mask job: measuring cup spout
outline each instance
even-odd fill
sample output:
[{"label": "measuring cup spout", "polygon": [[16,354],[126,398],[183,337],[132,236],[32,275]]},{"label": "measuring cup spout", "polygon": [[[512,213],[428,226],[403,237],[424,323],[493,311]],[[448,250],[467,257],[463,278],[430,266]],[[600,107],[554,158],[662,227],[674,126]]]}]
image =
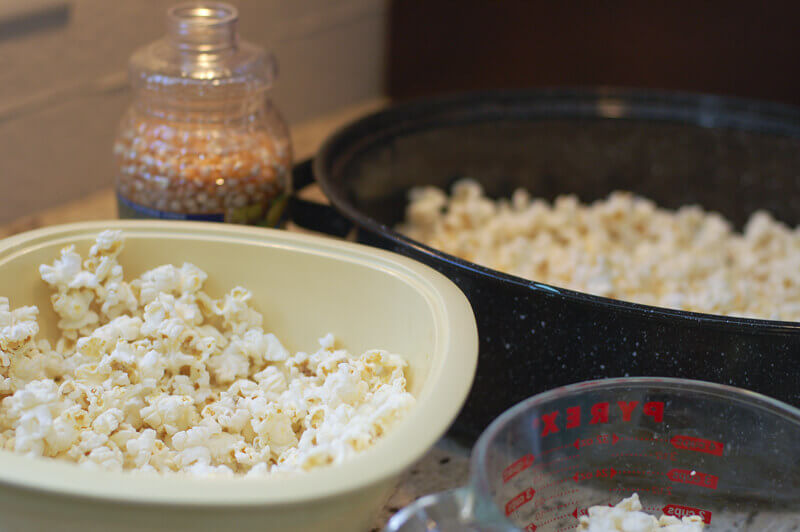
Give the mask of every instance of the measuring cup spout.
[{"label": "measuring cup spout", "polygon": [[480,522],[474,515],[474,497],[469,487],[462,487],[456,489],[442,492],[422,497],[395,514],[384,529],[384,532],[510,532],[508,528],[500,528],[496,526]]}]

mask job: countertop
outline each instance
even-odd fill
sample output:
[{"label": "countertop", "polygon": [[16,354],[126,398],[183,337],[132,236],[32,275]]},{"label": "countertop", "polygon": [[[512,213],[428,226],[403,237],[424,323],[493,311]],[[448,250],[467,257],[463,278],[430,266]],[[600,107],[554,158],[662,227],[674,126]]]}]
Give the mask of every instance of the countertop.
[{"label": "countertop", "polygon": [[[468,476],[468,450],[445,437],[425,456],[406,473],[400,484],[375,521],[373,531],[381,530],[393,513],[420,496],[464,485]],[[0,226],[0,238],[24,231],[57,224],[92,220],[113,219],[117,217],[114,189],[110,187],[82,199],[24,217]],[[386,105],[386,100],[373,100],[349,107],[307,123],[299,124],[291,129],[296,160],[300,161],[313,155],[327,136],[343,124]],[[324,202],[324,197],[316,187],[310,187],[303,191],[303,197],[314,198]],[[304,231],[291,225],[287,228],[292,231]]]},{"label": "countertop", "polygon": [[[465,485],[468,479],[469,450],[445,436],[429,452],[406,472],[397,488],[374,522],[371,532],[380,531],[395,512],[421,496]],[[16,233],[50,225],[90,220],[113,219],[117,217],[114,189],[110,187],[85,198],[28,216],[0,226],[0,238]],[[327,136],[343,124],[386,105],[386,100],[375,100],[352,106],[310,122],[297,125],[291,129],[296,160],[301,161],[313,155]],[[312,186],[302,192],[301,197],[325,201],[324,197],[317,187]],[[787,521],[787,530],[798,524],[793,518]],[[286,228],[291,231],[306,231],[290,225]],[[769,521],[773,517],[752,515],[752,519],[760,516]],[[762,529],[756,522],[752,529]]]},{"label": "countertop", "polygon": [[[109,180],[109,187],[83,198],[0,225],[0,238],[20,232],[51,225],[74,222],[117,218],[117,209],[113,184]],[[301,161],[312,156],[329,134],[348,122],[386,105],[386,100],[379,99],[368,101],[342,109],[334,113],[292,127],[291,131],[295,161]],[[316,186],[312,186],[303,191],[302,197],[313,197],[324,202],[324,197]],[[301,230],[290,226],[289,230]]]}]

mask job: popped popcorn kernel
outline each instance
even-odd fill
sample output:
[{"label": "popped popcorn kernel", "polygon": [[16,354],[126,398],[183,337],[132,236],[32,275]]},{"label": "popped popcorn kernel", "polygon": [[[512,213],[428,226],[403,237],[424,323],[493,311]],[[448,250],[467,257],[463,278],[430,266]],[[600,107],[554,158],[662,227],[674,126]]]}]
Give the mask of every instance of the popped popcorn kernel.
[{"label": "popped popcorn kernel", "polygon": [[372,444],[414,404],[404,376],[405,361],[399,356],[375,349],[358,356],[334,348],[337,339],[330,333],[320,338],[317,353],[292,352],[273,334],[264,329],[262,316],[253,308],[251,291],[237,286],[217,300],[203,291],[208,275],[192,264],[158,266],[127,283],[117,257],[124,251],[121,231],[102,231],[85,260],[69,245],[51,265],[41,265],[40,275],[53,291],[52,302],[62,335],[54,344],[38,338],[37,307],[12,308],[9,299],[0,296],[0,449],[76,462],[80,467],[142,473],[181,473],[198,476],[264,475],[276,471],[304,471],[341,462]]},{"label": "popped popcorn kernel", "polygon": [[572,195],[560,196],[551,203],[532,198],[528,192],[519,188],[509,199],[490,200],[477,182],[464,179],[454,185],[450,196],[436,187],[420,187],[410,190],[405,222],[397,228],[408,237],[439,250],[492,269],[563,288],[626,301],[687,311],[742,317],[791,321],[800,321],[800,233],[779,222],[764,210],[754,213],[741,233],[735,232],[731,224],[720,215],[691,205],[675,210],[660,209],[651,201],[628,192],[612,192],[607,198],[583,205]]},{"label": "popped popcorn kernel", "polygon": [[643,508],[639,499],[638,494],[634,493],[631,497],[625,498],[615,506],[593,506],[588,509],[588,515],[579,517],[579,524],[575,531],[583,532],[702,532],[705,524],[700,516],[685,516],[680,519],[673,516],[662,515],[659,519],[642,511]]}]

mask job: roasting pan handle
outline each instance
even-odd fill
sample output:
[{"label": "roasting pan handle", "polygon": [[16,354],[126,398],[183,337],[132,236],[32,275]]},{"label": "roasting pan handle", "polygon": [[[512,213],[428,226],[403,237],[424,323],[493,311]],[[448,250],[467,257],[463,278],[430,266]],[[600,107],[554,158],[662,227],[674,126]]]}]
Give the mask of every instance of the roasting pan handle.
[{"label": "roasting pan handle", "polygon": [[312,159],[309,158],[295,165],[292,171],[293,194],[289,206],[289,219],[298,226],[306,229],[327,234],[332,236],[345,237],[352,229],[353,223],[331,206],[318,202],[302,199],[297,196],[298,192],[314,183],[312,164]]}]

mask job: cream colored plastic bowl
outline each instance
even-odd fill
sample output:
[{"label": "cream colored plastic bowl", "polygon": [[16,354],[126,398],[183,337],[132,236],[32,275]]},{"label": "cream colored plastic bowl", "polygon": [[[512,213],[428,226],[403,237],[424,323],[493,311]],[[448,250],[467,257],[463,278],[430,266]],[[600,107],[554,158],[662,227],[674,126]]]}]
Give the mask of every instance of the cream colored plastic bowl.
[{"label": "cream colored plastic bowl", "polygon": [[85,254],[97,233],[104,229],[122,229],[127,237],[121,261],[128,278],[160,264],[192,262],[209,273],[208,292],[217,296],[238,284],[250,289],[267,329],[275,333],[291,350],[317,350],[316,338],[333,331],[342,346],[357,354],[368,348],[382,348],[404,355],[409,362],[410,389],[418,401],[413,410],[374,446],[345,464],[284,478],[195,479],[176,475],[163,477],[86,470],[69,463],[0,452],[0,530],[5,531],[268,531],[365,531],[396,484],[400,474],[431,447],[453,421],[471,386],[476,366],[478,346],[475,321],[468,301],[452,282],[430,268],[400,256],[356,244],[274,230],[191,222],[111,221],[65,225],[29,232],[0,241],[0,294],[10,297],[12,307],[33,304],[41,309],[42,334],[52,338],[56,332],[47,288],[38,276],[38,264],[53,262],[63,246],[74,243]]}]

